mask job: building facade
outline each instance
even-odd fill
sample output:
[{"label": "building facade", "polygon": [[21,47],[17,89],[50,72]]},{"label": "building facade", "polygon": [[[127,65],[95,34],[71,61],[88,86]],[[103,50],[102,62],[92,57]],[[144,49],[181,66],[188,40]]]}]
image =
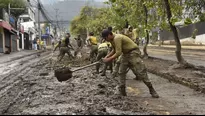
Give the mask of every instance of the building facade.
[{"label": "building facade", "polygon": [[24,28],[24,35],[21,39],[21,44],[18,45],[23,49],[31,50],[33,48],[32,45],[32,41],[36,38],[37,32],[37,30],[35,18],[35,13],[34,9],[30,6],[28,4],[27,11],[25,14],[20,15],[19,19],[20,25],[22,25]]},{"label": "building facade", "polygon": [[0,9],[0,53],[7,53],[14,52],[18,51],[18,47],[17,45],[19,40],[18,35],[19,34],[17,28],[16,21],[17,21],[13,16],[8,14],[5,10],[6,9]]}]

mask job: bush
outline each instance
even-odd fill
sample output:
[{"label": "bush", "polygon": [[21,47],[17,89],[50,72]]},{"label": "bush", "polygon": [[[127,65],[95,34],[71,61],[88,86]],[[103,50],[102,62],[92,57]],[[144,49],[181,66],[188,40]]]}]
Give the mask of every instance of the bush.
[{"label": "bush", "polygon": [[184,22],[185,26],[186,25],[192,24],[192,22],[190,18],[186,18]]},{"label": "bush", "polygon": [[196,37],[196,35],[198,31],[199,30],[195,29],[192,34],[192,38],[195,39]]}]

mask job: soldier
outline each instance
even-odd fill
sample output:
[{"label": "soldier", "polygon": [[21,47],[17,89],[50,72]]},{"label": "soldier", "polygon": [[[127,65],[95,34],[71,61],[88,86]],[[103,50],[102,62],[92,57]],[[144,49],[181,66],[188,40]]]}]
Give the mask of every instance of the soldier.
[{"label": "soldier", "polygon": [[133,34],[132,38],[133,36],[132,41],[133,39],[135,43],[139,46],[140,41],[139,38],[139,31],[136,27],[135,30],[134,28],[132,32]]},{"label": "soldier", "polygon": [[128,68],[130,68],[136,76],[143,80],[143,81],[147,86],[149,89],[151,95],[155,98],[159,98],[159,96],[153,87],[148,77],[147,72],[145,65],[140,57],[139,50],[138,46],[128,37],[120,34],[114,34],[108,30],[103,30],[102,35],[103,38],[107,41],[111,42],[113,49],[102,61],[106,63],[109,62],[120,56],[122,54],[121,58],[120,71],[119,70],[120,82],[119,91],[121,95],[126,96],[126,72]]},{"label": "soldier", "polygon": [[89,35],[88,40],[87,38],[88,46],[89,46],[91,50],[90,51],[90,60],[92,64],[95,60],[95,56],[97,56],[98,48],[98,44],[97,46],[98,42],[96,37],[94,37],[94,33],[92,31]]},{"label": "soldier", "polygon": [[71,53],[70,49],[73,49],[72,45],[70,43],[70,33],[67,33],[65,38],[63,39],[61,44],[60,53],[58,57],[60,62],[65,55],[67,53],[69,57],[74,58],[74,57]]},{"label": "soldier", "polygon": [[61,42],[62,44],[61,39],[55,46],[54,50],[52,51],[55,52],[58,47],[60,51],[61,44]]},{"label": "soldier", "polygon": [[44,41],[42,40],[40,41],[40,45],[41,47],[39,48],[43,49],[44,47]]},{"label": "soldier", "polygon": [[[99,61],[106,56],[107,56],[107,55],[109,51],[109,43],[103,40],[102,42],[98,47],[98,53],[96,59],[96,61]],[[106,71],[108,66],[110,66],[111,70],[111,74],[112,72],[112,62],[108,62],[110,63],[105,63],[104,68],[103,68],[101,76],[106,76]],[[96,67],[96,73],[99,74],[99,72],[100,64],[97,64]]]},{"label": "soldier", "polygon": [[[114,71],[112,75],[112,76],[114,79],[117,75],[119,70],[121,58],[121,56],[119,56],[115,62]],[[108,29],[111,33],[113,29],[112,28],[112,27],[108,27]],[[110,53],[112,50],[113,49],[110,49]],[[109,46],[112,47],[112,45]],[[110,42],[109,41],[109,43],[110,43]]]},{"label": "soldier", "polygon": [[[103,42],[98,46],[98,53],[97,54],[96,61],[99,61],[107,55],[108,51],[108,47],[107,43]],[[107,63],[106,62],[103,70],[101,76],[105,76],[106,71],[107,67]],[[99,72],[100,64],[96,64],[96,73],[99,74]]]},{"label": "soldier", "polygon": [[77,55],[79,51],[80,53],[80,51],[83,47],[83,42],[79,34],[77,38],[75,38],[75,39],[77,43],[77,49],[74,54],[75,58]]},{"label": "soldier", "polygon": [[139,39],[138,34],[138,30],[136,27],[134,30],[132,26],[129,26],[127,30],[126,28],[124,35],[128,36],[130,38],[139,46]]},{"label": "soldier", "polygon": [[133,27],[131,26],[129,26],[127,30],[126,28],[124,34],[128,37],[132,39],[134,42],[133,38],[133,35],[132,30],[133,32]]}]

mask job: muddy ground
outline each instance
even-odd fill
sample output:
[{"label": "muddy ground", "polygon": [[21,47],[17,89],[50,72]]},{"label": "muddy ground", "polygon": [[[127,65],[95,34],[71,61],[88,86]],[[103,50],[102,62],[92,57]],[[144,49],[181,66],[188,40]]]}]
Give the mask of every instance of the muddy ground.
[{"label": "muddy ground", "polygon": [[57,52],[52,59],[51,58],[52,54],[47,52],[48,53],[42,53],[40,57],[34,56],[27,58],[15,61],[15,65],[11,65],[14,63],[6,64],[9,68],[2,67],[3,72],[6,72],[1,74],[0,99],[0,114],[23,114],[27,115],[32,114],[58,114],[56,115],[65,114],[69,115],[82,114],[123,114],[152,114],[136,102],[135,101],[136,97],[128,98],[119,96],[115,94],[116,81],[109,77],[102,77],[94,74],[93,69],[89,68],[75,73],[72,79],[62,83],[58,82],[54,74],[53,68],[57,68],[60,66],[69,66],[74,68],[85,64],[89,62],[81,59],[75,59],[73,63],[69,63],[68,58],[66,58],[61,62],[54,65],[57,56]]},{"label": "muddy ground", "polygon": [[165,60],[157,58],[151,57],[149,59],[145,60],[144,61],[147,67],[148,71],[158,75],[167,79],[174,82],[179,83],[188,87],[195,89],[195,90],[200,92],[205,93],[205,68],[201,66],[197,66],[194,68],[178,68],[178,66],[177,62],[173,61]]},{"label": "muddy ground", "polygon": [[126,114],[130,115],[133,114],[137,115],[144,114],[163,114],[167,115],[172,114],[205,114],[205,103],[204,94],[199,93],[187,87],[177,84],[172,83],[169,81],[153,74],[149,74],[150,79],[152,80],[153,84],[160,96],[159,100],[151,97],[146,86],[140,81],[134,81],[134,75],[130,72],[127,74],[127,89],[128,95],[127,97],[123,97],[116,94],[116,89],[117,83],[116,79],[111,78],[110,72],[108,70],[106,78],[95,74],[95,67],[85,69],[74,73],[72,78],[65,82],[59,83],[54,75],[53,69],[65,66],[68,67],[75,68],[89,63],[88,59],[87,48],[82,51],[84,58],[77,58],[72,61],[70,61],[66,55],[63,61],[56,64],[57,51],[52,58],[52,52],[41,53],[40,57],[35,55],[23,58],[12,62],[1,64],[0,67],[2,72],[0,76],[0,114],[23,114],[27,115],[32,114],[36,114],[43,115],[41,114],[72,115],[83,115],[92,114],[97,115]]}]

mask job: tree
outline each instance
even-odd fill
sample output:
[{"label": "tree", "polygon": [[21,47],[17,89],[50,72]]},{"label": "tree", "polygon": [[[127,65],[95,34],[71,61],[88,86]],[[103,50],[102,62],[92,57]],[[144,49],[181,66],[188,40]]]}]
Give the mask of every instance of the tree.
[{"label": "tree", "polygon": [[172,13],[169,0],[164,0],[164,1],[166,8],[167,18],[171,29],[174,35],[174,37],[176,44],[176,51],[175,51],[178,62],[183,65],[187,64],[187,63],[182,56],[181,51],[181,45],[177,29],[176,27],[171,20],[172,18]]},{"label": "tree", "polygon": [[[8,6],[10,2],[11,8],[26,8],[26,1],[24,0],[0,0],[0,8],[4,8],[8,13]],[[25,10],[11,10],[11,14],[17,18],[19,17],[17,16],[19,16],[24,13],[25,13]]]},{"label": "tree", "polygon": [[185,10],[190,11],[188,15],[192,17],[193,18],[198,17],[200,21],[204,21],[205,20],[204,13],[202,11],[203,8],[204,10],[205,6],[205,1],[203,0],[187,0],[185,1],[186,7],[185,5]]},{"label": "tree", "polygon": [[[147,46],[149,43],[149,31],[146,29],[145,28],[146,38],[146,43],[143,48],[144,55],[143,56],[144,58],[148,58],[147,47]],[[145,26],[147,29],[148,23],[148,10],[146,5],[145,4],[144,2],[143,4],[145,16]]]},{"label": "tree", "polygon": [[112,22],[109,18],[109,17],[111,14],[110,9],[108,8],[95,8],[87,6],[86,6],[82,8],[80,13],[79,16],[75,17],[71,22],[70,29],[72,34],[76,35],[80,34],[85,36],[88,31],[90,32],[94,32],[96,36],[100,36],[103,29],[107,28],[111,23]]},{"label": "tree", "polygon": [[[156,13],[157,12],[153,13],[148,12],[150,11],[154,12],[153,8],[154,8],[155,1],[153,0],[149,1],[151,0],[109,0],[109,2],[108,2],[111,6],[112,10],[122,19],[129,22],[129,24],[135,28],[141,28],[138,30],[141,30],[140,33],[141,36],[145,36],[146,40],[146,43],[143,48],[144,54],[144,58],[148,58],[147,48],[149,41],[149,30],[151,30],[156,27],[157,19],[158,18]],[[123,25],[124,24],[119,22],[119,24]]]}]

